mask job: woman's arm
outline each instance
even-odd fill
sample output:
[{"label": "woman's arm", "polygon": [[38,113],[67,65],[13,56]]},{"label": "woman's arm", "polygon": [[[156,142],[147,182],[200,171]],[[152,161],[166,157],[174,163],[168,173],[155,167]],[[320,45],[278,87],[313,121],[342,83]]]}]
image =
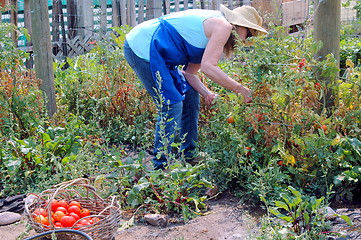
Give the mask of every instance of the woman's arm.
[{"label": "woman's arm", "polygon": [[204,24],[205,33],[209,40],[202,59],[200,68],[203,73],[209,78],[213,81],[230,90],[234,92],[243,96],[245,102],[252,102],[252,91],[246,87],[231,78],[224,72],[221,69],[218,65],[218,62],[222,55],[224,47],[232,31],[232,26],[229,22],[224,19],[216,18],[210,18],[205,20],[203,24]]},{"label": "woman's arm", "polygon": [[189,63],[186,70],[182,72],[188,83],[200,94],[204,97],[206,105],[211,105],[213,101],[213,100],[218,96],[211,91],[210,91],[196,75],[198,71],[200,68],[200,64],[197,64]]}]

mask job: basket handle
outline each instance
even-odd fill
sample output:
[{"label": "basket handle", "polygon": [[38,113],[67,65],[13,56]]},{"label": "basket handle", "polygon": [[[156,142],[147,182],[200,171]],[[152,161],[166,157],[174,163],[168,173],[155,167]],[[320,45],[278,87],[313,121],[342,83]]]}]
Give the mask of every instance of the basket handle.
[{"label": "basket handle", "polygon": [[50,203],[58,193],[63,191],[69,187],[70,186],[81,186],[88,189],[94,196],[96,198],[100,200],[104,200],[96,193],[96,188],[89,184],[89,179],[83,178],[77,178],[79,179],[75,179],[60,183],[53,186],[55,188],[56,188],[55,192],[52,194],[50,200],[48,204],[50,204]]}]

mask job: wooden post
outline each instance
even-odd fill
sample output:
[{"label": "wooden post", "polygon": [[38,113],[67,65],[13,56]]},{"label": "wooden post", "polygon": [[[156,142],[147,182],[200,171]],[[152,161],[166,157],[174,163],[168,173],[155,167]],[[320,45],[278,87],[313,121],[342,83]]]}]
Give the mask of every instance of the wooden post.
[{"label": "wooden post", "polygon": [[112,25],[113,27],[117,27],[121,25],[120,14],[120,10],[119,1],[117,0],[112,0]]},{"label": "wooden post", "polygon": [[[13,25],[18,26],[18,13],[17,15],[18,9],[18,5],[17,0],[11,0],[10,20]],[[16,46],[18,45],[17,40],[18,37],[16,31],[15,31],[11,34],[13,42],[17,45]]]},{"label": "wooden post", "polygon": [[[31,17],[30,0],[24,0],[24,27],[27,29],[30,36],[32,35],[31,18]],[[28,41],[27,45],[31,44]]]},{"label": "wooden post", "polygon": [[52,5],[52,40],[56,42],[59,41],[60,37],[60,10],[59,8],[61,7],[58,2],[62,0],[53,0]]},{"label": "wooden post", "polygon": [[121,25],[126,25],[128,24],[127,19],[127,15],[126,0],[120,0],[120,21]]},{"label": "wooden post", "polygon": [[136,25],[136,10],[135,8],[136,4],[134,0],[129,0],[128,2],[129,4],[127,5],[129,17],[129,25],[133,27]]},{"label": "wooden post", "polygon": [[179,0],[174,0],[174,8],[175,12],[178,12],[180,8],[179,5]]},{"label": "wooden post", "polygon": [[65,59],[68,55],[67,40],[66,36],[65,23],[63,10],[62,3],[63,2],[59,1],[59,10],[60,20],[60,24],[62,28],[62,32],[61,30],[62,36],[62,46],[63,56]]},{"label": "wooden post", "polygon": [[[324,60],[327,54],[333,54],[337,61],[339,66],[340,56],[340,30],[341,8],[341,0],[315,0],[314,30],[314,35],[315,41],[322,41],[323,45],[320,51],[317,53],[316,58],[320,60]],[[334,106],[337,99],[335,96],[337,93],[333,91],[336,78],[340,75],[337,72],[337,75],[330,77],[324,78],[321,80],[325,81],[327,88],[327,92],[324,98],[324,106],[323,106],[326,110],[330,110]]]},{"label": "wooden post", "polygon": [[164,7],[163,5],[164,12],[163,10],[164,14],[169,14],[170,12],[170,0],[164,0]]},{"label": "wooden post", "polygon": [[77,37],[77,27],[76,18],[77,14],[76,10],[77,10],[76,4],[76,0],[67,0],[67,19],[68,31],[68,35],[69,39],[73,39],[76,35]]},{"label": "wooden post", "polygon": [[[24,26],[28,31],[29,35],[32,36],[31,16],[30,0],[24,0]],[[25,64],[25,65],[28,69],[32,69],[33,67],[33,58],[30,54],[30,58],[26,59]],[[26,46],[32,46],[32,39],[28,39],[26,43]],[[29,49],[28,51],[31,52],[33,51]]]},{"label": "wooden post", "polygon": [[56,110],[55,92],[54,83],[53,60],[52,47],[50,33],[50,26],[48,8],[48,2],[43,0],[31,0],[31,18],[33,34],[32,36],[33,40],[33,44],[35,65],[36,77],[42,80],[41,89],[44,93],[47,111],[49,117],[52,117]]},{"label": "wooden post", "polygon": [[188,0],[184,0],[184,10],[187,10],[188,8],[188,3],[189,5]]},{"label": "wooden post", "polygon": [[147,20],[155,18],[162,16],[162,0],[148,0],[147,3],[147,9],[146,18]]},{"label": "wooden post", "polygon": [[102,32],[106,32],[107,28],[107,4],[106,0],[100,0],[100,7],[101,11],[100,22],[100,27]]},{"label": "wooden post", "polygon": [[138,23],[142,23],[144,20],[144,1],[138,1]]},{"label": "wooden post", "polygon": [[77,10],[78,30],[78,36],[83,38],[86,36],[93,35],[94,25],[94,19],[92,5],[92,0],[77,0]]}]

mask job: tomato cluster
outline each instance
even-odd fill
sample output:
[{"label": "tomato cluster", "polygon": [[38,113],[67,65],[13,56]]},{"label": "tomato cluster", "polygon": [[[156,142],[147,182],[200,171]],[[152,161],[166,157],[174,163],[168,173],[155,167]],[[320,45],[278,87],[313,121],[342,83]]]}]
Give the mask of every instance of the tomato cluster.
[{"label": "tomato cluster", "polygon": [[[100,220],[98,218],[94,218],[88,217],[92,213],[86,208],[82,207],[78,201],[71,201],[69,202],[65,200],[59,200],[53,199],[49,207],[51,209],[43,208],[37,208],[33,211],[32,216],[36,222],[40,223],[46,226],[50,226],[51,224],[57,228],[67,228],[74,227],[76,230],[80,227],[90,225]],[[51,211],[51,223],[49,219],[48,211]]]}]

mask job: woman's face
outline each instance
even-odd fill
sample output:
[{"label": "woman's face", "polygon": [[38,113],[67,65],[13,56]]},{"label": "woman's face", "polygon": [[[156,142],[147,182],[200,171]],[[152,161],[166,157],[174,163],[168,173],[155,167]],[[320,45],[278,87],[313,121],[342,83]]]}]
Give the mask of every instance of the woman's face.
[{"label": "woman's face", "polygon": [[252,34],[250,30],[249,29],[249,28],[244,27],[240,26],[236,26],[236,31],[239,36],[239,37],[246,46],[252,44],[248,41],[247,40],[246,42],[247,38],[252,37]]}]

